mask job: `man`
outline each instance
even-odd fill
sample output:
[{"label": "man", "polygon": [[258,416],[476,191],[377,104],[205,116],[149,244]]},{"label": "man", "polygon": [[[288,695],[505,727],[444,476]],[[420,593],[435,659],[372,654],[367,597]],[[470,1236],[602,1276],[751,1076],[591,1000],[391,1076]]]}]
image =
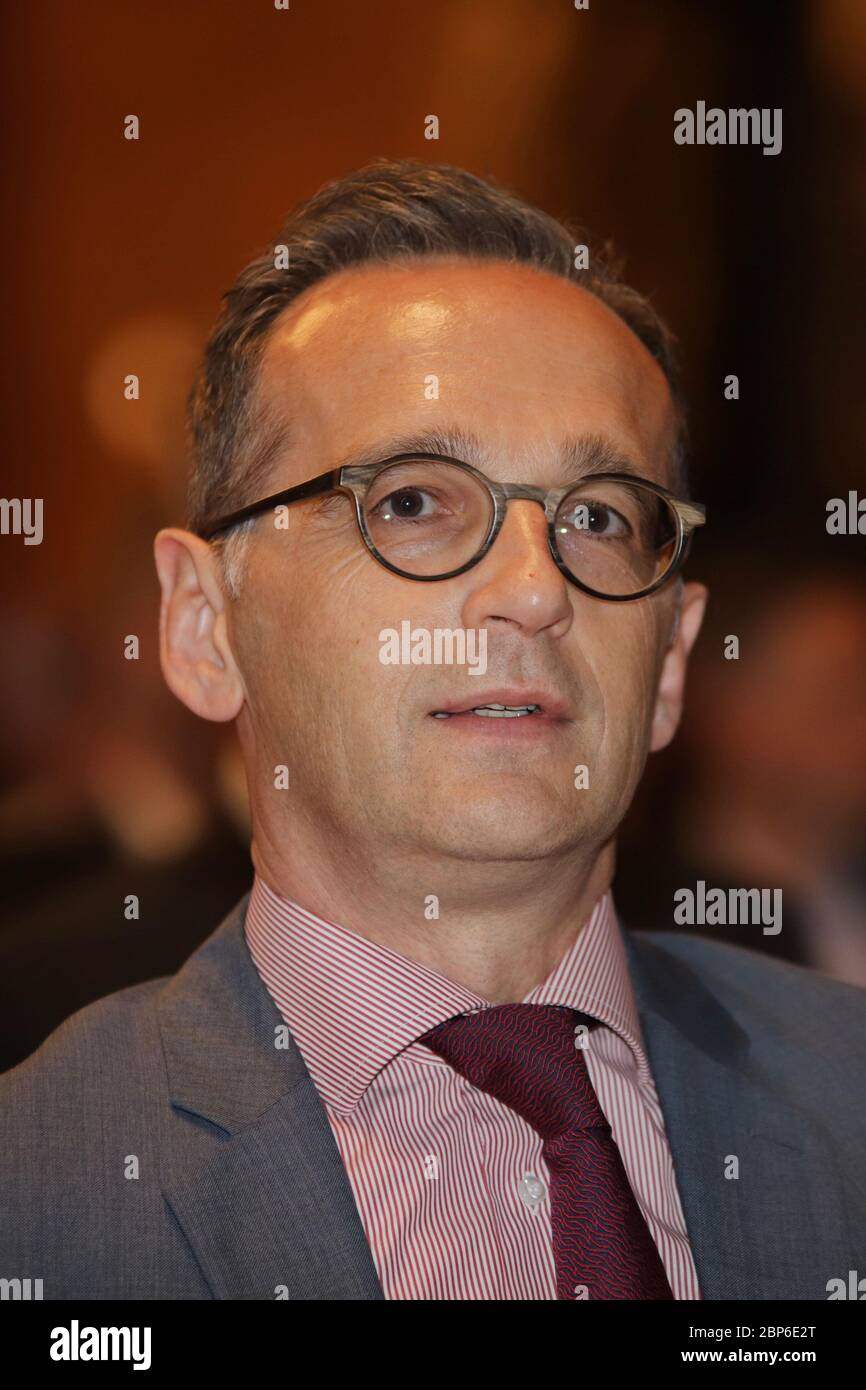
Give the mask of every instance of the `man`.
[{"label": "man", "polygon": [[378,164],[321,190],[231,289],[191,401],[195,457],[191,527],[157,536],[163,672],[173,692],[199,717],[236,722],[250,788],[253,891],[174,977],[125,990],[74,1015],[26,1062],[4,1077],[3,1274],[43,1275],[46,1297],[329,1299],[820,1299],[866,1257],[863,992],[722,944],[675,936],[633,937],[617,923],[611,890],[616,832],[651,752],[668,744],[680,719],[687,659],[700,627],[707,591],[678,572],[701,509],[686,499],[681,405],[667,333],[650,307],[597,260],[578,270],[574,234],[511,196],[455,169]]}]

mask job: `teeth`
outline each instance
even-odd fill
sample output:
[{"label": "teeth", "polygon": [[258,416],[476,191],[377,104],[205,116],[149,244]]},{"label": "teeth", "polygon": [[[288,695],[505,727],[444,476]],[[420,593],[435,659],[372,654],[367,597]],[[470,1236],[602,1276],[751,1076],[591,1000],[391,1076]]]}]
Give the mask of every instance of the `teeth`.
[{"label": "teeth", "polygon": [[508,718],[521,717],[532,713],[538,706],[508,707],[501,705],[474,707],[472,713],[483,717]]},{"label": "teeth", "polygon": [[[506,706],[502,704],[492,704],[473,708],[471,713],[484,717],[498,717],[511,718],[525,716],[541,709],[537,704],[517,706]],[[433,717],[443,719],[451,717],[448,712],[434,712]]]}]

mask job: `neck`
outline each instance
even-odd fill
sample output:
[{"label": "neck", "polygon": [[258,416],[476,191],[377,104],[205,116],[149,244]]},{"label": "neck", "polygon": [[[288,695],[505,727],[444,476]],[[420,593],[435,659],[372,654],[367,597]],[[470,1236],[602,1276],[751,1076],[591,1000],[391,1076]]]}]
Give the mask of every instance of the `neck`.
[{"label": "neck", "polygon": [[589,853],[525,861],[482,862],[358,842],[347,844],[336,832],[322,833],[307,821],[279,835],[254,820],[252,855],[256,870],[272,890],[314,914],[342,925],[433,970],[492,1003],[518,1002],[547,978],[575,940],[596,903],[612,882],[615,859],[614,839]]}]

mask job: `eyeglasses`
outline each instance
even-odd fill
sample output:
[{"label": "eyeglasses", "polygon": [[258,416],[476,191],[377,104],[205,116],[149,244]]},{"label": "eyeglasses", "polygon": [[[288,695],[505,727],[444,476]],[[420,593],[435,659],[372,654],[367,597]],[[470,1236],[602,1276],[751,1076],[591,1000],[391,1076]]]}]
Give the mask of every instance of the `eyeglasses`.
[{"label": "eyeglasses", "polygon": [[496,482],[468,463],[440,454],[398,454],[380,462],[361,466],[345,465],[232,512],[198,530],[206,540],[266,511],[334,491],[353,497],[359,531],[368,550],[381,565],[397,575],[426,583],[456,577],[482,561],[503,526],[508,500],[532,500],[543,507],[548,525],[548,543],[552,558],[567,580],[589,595],[614,602],[646,597],[672,578],[686,558],[694,529],[706,523],[705,507],[679,499],[660,484],[625,473],[599,472],[568,486],[550,489]]}]

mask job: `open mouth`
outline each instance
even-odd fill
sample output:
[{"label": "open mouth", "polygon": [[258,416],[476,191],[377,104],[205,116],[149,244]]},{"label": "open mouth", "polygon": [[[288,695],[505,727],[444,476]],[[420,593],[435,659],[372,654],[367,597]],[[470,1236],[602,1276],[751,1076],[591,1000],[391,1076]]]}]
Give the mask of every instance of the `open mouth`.
[{"label": "open mouth", "polygon": [[487,704],[456,711],[432,711],[434,718],[443,719],[470,714],[483,718],[506,719],[514,719],[523,718],[542,713],[542,707],[537,704],[514,706],[499,704]]},{"label": "open mouth", "polygon": [[441,697],[441,704],[428,711],[428,715],[439,721],[452,721],[454,727],[473,728],[491,733],[498,729],[503,731],[534,730],[539,733],[565,729],[574,719],[573,707],[566,697],[558,694],[555,689],[538,685],[516,684],[489,686],[476,692],[464,691],[455,698]]}]

